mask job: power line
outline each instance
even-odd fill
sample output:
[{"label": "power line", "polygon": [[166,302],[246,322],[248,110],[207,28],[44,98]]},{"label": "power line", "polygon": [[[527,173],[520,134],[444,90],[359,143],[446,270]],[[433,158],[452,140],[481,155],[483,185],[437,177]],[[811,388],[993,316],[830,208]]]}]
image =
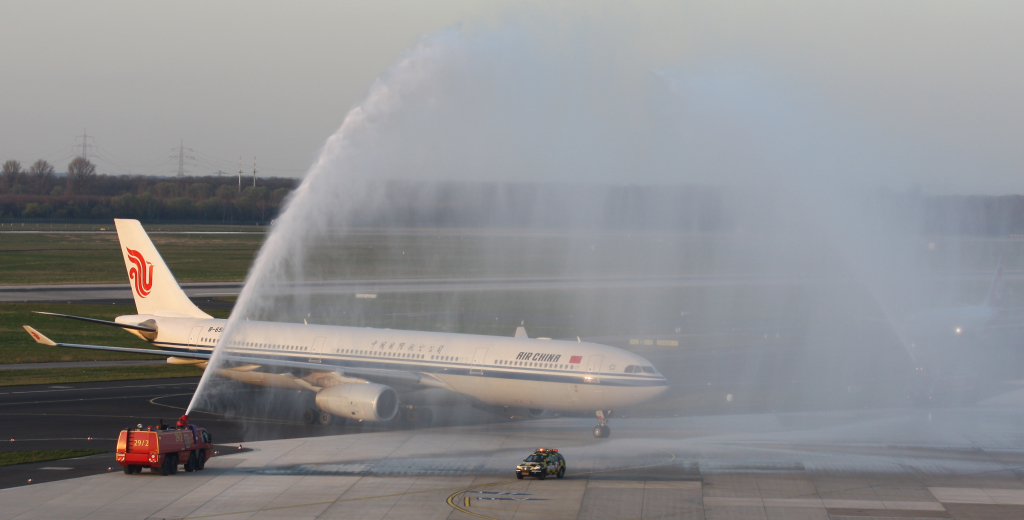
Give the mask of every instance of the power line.
[{"label": "power line", "polygon": [[[179,147],[172,149],[177,151],[177,158],[178,164],[177,175],[179,178],[184,176],[185,173],[190,171],[185,169],[185,160],[195,161],[197,159],[191,154],[195,152],[189,148],[185,148],[182,139]],[[186,150],[190,154],[186,156]]]},{"label": "power line", "polygon": [[231,160],[225,159],[208,154],[198,150],[193,150],[193,153],[198,156],[199,160],[204,161],[208,163],[222,167],[231,167]]},{"label": "power line", "polygon": [[[81,146],[81,152],[78,156],[82,158],[88,160],[90,155],[87,148],[91,147],[95,148],[95,138],[87,135],[87,131],[83,128],[83,133],[81,137],[82,141],[79,145],[77,142],[78,138],[76,136],[76,146]],[[90,138],[93,141],[90,144]]]},{"label": "power line", "polygon": [[[140,161],[127,159],[98,144],[94,136],[87,133],[86,128],[81,135],[75,136],[72,142],[40,157],[55,165],[64,164],[78,157],[82,157],[97,163],[104,171],[117,175],[167,175],[168,173],[183,177],[188,174],[199,174],[222,175],[232,171],[234,161],[185,146],[182,139],[177,147],[170,148],[167,154]],[[259,167],[254,157],[253,171],[254,187],[260,170],[267,174],[293,174],[303,172],[307,169],[293,168],[279,168],[269,164]],[[240,177],[245,173],[240,159],[239,164],[239,191],[241,186]],[[12,159],[6,154],[2,154],[3,159]]]}]

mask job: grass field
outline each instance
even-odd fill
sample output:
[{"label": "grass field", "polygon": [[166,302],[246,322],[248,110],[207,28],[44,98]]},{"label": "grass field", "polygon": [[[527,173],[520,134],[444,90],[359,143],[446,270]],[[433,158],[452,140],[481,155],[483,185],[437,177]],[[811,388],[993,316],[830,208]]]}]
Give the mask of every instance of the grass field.
[{"label": "grass field", "polygon": [[[726,284],[689,287],[603,290],[555,290],[382,294],[375,299],[357,299],[352,295],[310,295],[307,308],[287,302],[267,306],[274,315],[251,318],[322,324],[510,336],[523,320],[531,337],[602,338],[599,342],[630,349],[628,337],[672,337],[680,352],[748,346],[762,347],[771,341],[832,352],[821,359],[848,366],[844,352],[855,353],[865,364],[898,347],[891,336],[875,337],[871,328],[851,328],[850,321],[883,322],[877,301],[862,288],[844,285]],[[327,236],[313,244],[308,258],[320,263],[307,271],[311,278],[352,279],[548,276],[713,275],[820,276],[850,275],[834,251],[820,241],[789,237],[777,244],[765,238],[724,235],[536,234],[478,230],[400,230],[387,233],[367,231]],[[35,233],[6,233],[11,226],[0,226],[0,284],[127,282],[116,234],[107,226],[36,227]],[[0,363],[143,359],[149,356],[39,346],[20,327],[28,323],[56,341],[142,348],[150,345],[121,329],[32,314],[36,310],[106,319],[135,312],[131,306],[28,304],[0,304]],[[179,281],[223,281],[243,279],[266,235],[253,227],[145,226]],[[200,375],[195,367],[159,366],[7,371],[0,373],[0,385],[31,384]],[[990,270],[992,251],[1010,256],[1024,241],[958,242],[950,238],[933,249],[922,246],[920,265],[933,264],[940,275],[947,264],[960,269]],[[988,280],[949,285],[935,284],[928,306],[983,298]],[[756,376],[770,360],[753,358],[734,368]],[[1013,282],[1006,288],[1007,305],[1018,305],[1024,294]],[[753,392],[735,401],[758,403],[763,393]],[[677,357],[666,353],[661,366],[670,367]],[[228,317],[226,311],[208,310],[215,317]],[[976,253],[975,260],[954,260]],[[237,234],[203,234],[228,230]]]},{"label": "grass field", "polygon": [[[115,223],[111,220],[102,224],[88,223],[63,223],[59,224],[43,223],[8,223],[0,222],[0,232],[11,231],[16,232],[37,231],[54,232],[108,231],[112,229]],[[146,224],[146,228],[151,231],[162,232],[175,232],[200,230],[210,232],[257,232],[262,233],[269,229],[265,226],[243,225],[225,225],[215,224],[207,225],[185,224]]]},{"label": "grass field", "polygon": [[107,450],[84,449],[69,449],[67,450],[23,451],[14,451],[0,452],[0,466],[5,466],[28,463],[67,459],[107,453]]},{"label": "grass field", "polygon": [[[7,233],[0,236],[0,285],[58,284],[69,283],[126,283],[126,273],[116,234],[112,231],[98,233],[74,232],[36,233]],[[163,234],[153,233],[151,238],[179,282],[186,282],[243,280],[265,236],[261,233],[227,234]]]},{"label": "grass field", "polygon": [[[119,328],[36,314],[31,311],[44,311],[109,320],[124,314],[134,314],[134,307],[117,306],[34,303],[0,303],[0,364],[73,361],[87,361],[137,359],[162,359],[164,356],[150,356],[93,350],[52,347],[39,344],[32,340],[21,326],[27,324],[38,330],[55,341],[61,342],[136,348],[149,348],[150,344]],[[227,318],[227,311],[214,309],[206,311],[216,317]]]},{"label": "grass field", "polygon": [[[118,315],[135,313],[134,307],[119,306],[29,303],[0,303],[0,363],[26,363],[147,359],[162,360],[166,356],[152,356],[95,350],[51,347],[35,343],[21,327],[25,324],[31,325],[56,341],[71,343],[90,344],[136,348],[152,348],[150,344],[119,328],[90,324],[74,320],[33,314],[32,311],[46,311],[111,320]],[[0,386],[14,386],[25,385],[200,376],[203,370],[190,366],[172,365],[154,365],[150,366],[28,369],[0,371]],[[207,309],[209,313],[217,317],[226,318],[229,312],[217,309]]]},{"label": "grass field", "polygon": [[203,370],[189,365],[152,365],[121,367],[78,368],[34,369],[8,370],[0,371],[0,386],[12,386],[69,383],[147,379],[157,379],[183,377],[198,377],[202,375]]},{"label": "grass field", "polygon": [[[448,278],[455,277],[516,276],[642,276],[673,274],[717,274],[736,273],[757,274],[760,268],[753,253],[764,244],[731,235],[635,235],[620,233],[511,232],[507,230],[365,230],[342,234],[329,234],[310,238],[306,257],[312,262],[304,271],[312,279]],[[117,237],[110,226],[103,231],[42,229],[32,233],[0,232],[0,285],[71,283],[123,283],[127,280]],[[247,228],[244,232],[224,233],[217,226],[146,226],[155,245],[179,282],[243,280],[266,235],[257,228]],[[785,267],[792,274],[806,274],[834,268],[836,262],[814,241],[801,240],[788,245],[797,261]]]}]

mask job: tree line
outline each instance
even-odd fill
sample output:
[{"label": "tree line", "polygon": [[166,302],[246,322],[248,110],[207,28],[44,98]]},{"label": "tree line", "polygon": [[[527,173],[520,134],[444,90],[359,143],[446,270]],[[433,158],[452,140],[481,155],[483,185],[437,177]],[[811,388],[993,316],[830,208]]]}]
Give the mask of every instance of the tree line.
[{"label": "tree line", "polygon": [[[651,229],[708,232],[785,228],[775,215],[772,200],[758,191],[693,185],[663,186],[603,186],[584,184],[415,181],[382,181],[365,188],[363,206],[349,218],[352,225],[372,227],[443,227]],[[240,186],[236,177],[158,177],[97,174],[95,164],[78,156],[60,174],[45,160],[36,161],[24,171],[18,161],[6,161],[0,174],[0,219],[98,219],[121,218],[218,223],[264,223],[274,218],[299,180],[283,178],[260,178],[253,187],[251,178],[243,178]],[[910,233],[988,236],[1024,235],[1024,196],[937,196],[918,193],[881,191],[861,194],[862,200],[891,227]]]},{"label": "tree line", "polygon": [[66,173],[57,173],[53,165],[41,159],[24,169],[19,161],[9,160],[4,163],[0,175],[0,219],[88,219],[133,218],[148,220],[183,220],[216,223],[264,223],[275,217],[279,211],[286,196],[297,185],[297,180],[282,178],[259,178],[254,186],[251,179],[243,178],[240,186],[237,178],[212,176],[160,177],[97,174],[95,165],[86,158],[77,157],[68,164]]}]

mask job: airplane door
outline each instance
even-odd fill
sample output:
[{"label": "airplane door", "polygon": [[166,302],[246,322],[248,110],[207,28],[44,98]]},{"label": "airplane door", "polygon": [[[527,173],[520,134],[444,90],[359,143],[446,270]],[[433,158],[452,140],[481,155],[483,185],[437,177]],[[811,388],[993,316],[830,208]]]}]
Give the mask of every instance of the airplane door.
[{"label": "airplane door", "polygon": [[194,326],[191,330],[188,341],[188,347],[190,351],[196,351],[203,327],[204,326]]},{"label": "airplane door", "polygon": [[326,337],[316,337],[310,350],[310,355],[309,362],[314,363],[320,363],[322,350],[326,340]]},{"label": "airplane door", "polygon": [[483,375],[482,366],[486,358],[486,354],[488,349],[485,347],[480,347],[482,348],[477,348],[473,356],[472,365],[470,373],[472,375]]},{"label": "airplane door", "polygon": [[588,360],[587,370],[587,374],[584,379],[587,383],[600,383],[600,374],[603,361],[603,356],[590,356]]}]

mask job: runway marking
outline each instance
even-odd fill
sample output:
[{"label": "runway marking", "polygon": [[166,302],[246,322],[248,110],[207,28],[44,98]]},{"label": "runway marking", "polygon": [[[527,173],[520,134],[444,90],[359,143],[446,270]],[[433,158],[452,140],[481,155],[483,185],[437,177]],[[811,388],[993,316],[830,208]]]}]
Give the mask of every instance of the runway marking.
[{"label": "runway marking", "polygon": [[165,383],[163,384],[141,385],[131,385],[111,387],[95,387],[91,388],[71,387],[64,389],[54,389],[30,391],[10,392],[0,392],[0,395],[15,395],[37,393],[60,392],[75,391],[104,390],[112,389],[131,388],[166,387],[173,386],[179,386],[198,385],[198,383]]},{"label": "runway marking", "polygon": [[[127,418],[135,419],[140,418],[147,420],[151,420],[152,416],[120,415],[90,414],[60,413],[34,413],[11,412],[7,413],[0,413],[0,417],[23,416],[56,417],[93,417],[116,418],[124,419]],[[193,412],[196,413],[201,413],[212,416],[203,421],[234,422],[232,419],[224,419],[208,412]],[[282,423],[285,424],[304,424],[302,423]]]},{"label": "runway marking", "polygon": [[[133,396],[102,397],[90,398],[66,399],[56,400],[16,402],[0,403],[0,406],[9,406],[17,405],[38,404],[59,403],[76,402],[81,402],[106,400],[129,399],[145,398],[146,396],[133,395]],[[161,397],[160,395],[155,398]]]},{"label": "runway marking", "polygon": [[980,504],[1015,505],[1024,505],[1024,490],[1016,489],[976,488],[934,487],[927,488],[940,502],[951,503]]},{"label": "runway marking", "polygon": [[331,505],[339,503],[384,499],[416,494],[429,493],[441,491],[447,491],[454,488],[447,487],[445,488],[440,488],[389,494],[376,496],[334,500],[299,504],[269,508],[264,508],[242,511],[229,512],[198,516],[188,516],[181,518],[184,520],[210,518],[242,514],[252,514],[267,511],[277,511],[305,507],[321,505]]},{"label": "runway marking", "polygon": [[[446,501],[448,505],[457,510],[467,514],[488,520],[501,520],[492,517],[476,513],[460,506],[455,503],[455,498],[461,494],[474,491],[482,488],[511,483],[516,483],[520,480],[510,480],[499,482],[475,486],[458,491],[450,495]],[[658,466],[672,463],[676,458],[675,453],[666,452],[670,457],[668,460],[652,464],[630,467],[608,469],[585,472],[571,475],[574,477],[608,472],[640,469]],[[512,511],[507,509],[496,509],[504,511]],[[482,508],[478,507],[478,509],[494,509],[492,508]],[[555,516],[567,516],[565,515],[555,514]],[[538,514],[549,514],[547,513],[535,513]]]},{"label": "runway marking", "polygon": [[[546,501],[551,499],[542,498],[522,497],[476,497],[477,500],[504,501]],[[470,497],[466,495],[467,507],[469,506],[469,501]]]},{"label": "runway marking", "polygon": [[86,438],[59,438],[37,439],[29,439],[17,438],[16,441],[19,442],[28,442],[51,441],[61,441],[82,440],[105,441],[116,441],[118,438],[109,438],[91,437]]},{"label": "runway marking", "polygon": [[457,491],[449,496],[446,501],[448,505],[455,509],[467,514],[488,520],[500,520],[491,517],[473,512],[456,504],[454,500],[457,496],[468,491],[481,488],[519,482],[517,480],[511,480],[507,481],[504,481],[481,485]]}]

